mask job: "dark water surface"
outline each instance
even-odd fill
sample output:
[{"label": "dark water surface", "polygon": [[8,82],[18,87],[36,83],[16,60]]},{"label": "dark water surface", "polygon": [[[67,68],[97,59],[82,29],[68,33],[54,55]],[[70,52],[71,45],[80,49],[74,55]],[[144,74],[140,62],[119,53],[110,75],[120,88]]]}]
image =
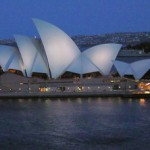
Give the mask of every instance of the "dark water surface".
[{"label": "dark water surface", "polygon": [[146,150],[150,149],[150,100],[146,99],[132,99],[110,98],[78,98],[76,99],[32,99],[4,100],[0,100],[0,150],[61,150],[105,150],[109,149],[116,150]]}]

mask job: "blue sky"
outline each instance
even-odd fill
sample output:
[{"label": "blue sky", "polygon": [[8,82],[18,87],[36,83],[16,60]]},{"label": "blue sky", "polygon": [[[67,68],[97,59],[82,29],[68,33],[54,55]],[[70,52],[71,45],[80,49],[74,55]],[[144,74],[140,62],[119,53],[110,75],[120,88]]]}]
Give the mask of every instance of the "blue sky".
[{"label": "blue sky", "polygon": [[4,0],[0,2],[0,11],[1,9],[0,17],[0,38],[13,38],[14,33],[15,34],[30,35],[28,36],[38,35],[31,18],[37,18],[42,19],[51,23],[59,27],[63,30],[70,35],[83,35],[100,34],[120,32],[131,32],[150,31],[150,0]]}]

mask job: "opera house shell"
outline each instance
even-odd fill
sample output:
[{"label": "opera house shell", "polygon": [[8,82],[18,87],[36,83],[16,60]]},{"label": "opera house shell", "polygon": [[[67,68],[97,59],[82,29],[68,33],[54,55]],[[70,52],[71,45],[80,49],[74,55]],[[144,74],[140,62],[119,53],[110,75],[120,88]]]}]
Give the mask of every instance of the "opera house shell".
[{"label": "opera house shell", "polygon": [[[8,69],[13,69],[20,70],[24,76],[28,77],[32,77],[33,72],[41,73],[45,73],[50,78],[56,79],[63,75],[67,71],[78,74],[81,76],[88,73],[97,72],[104,76],[108,76],[114,64],[121,77],[127,74],[132,74],[137,79],[141,79],[145,72],[149,70],[150,66],[150,60],[139,61],[129,64],[125,62],[117,61],[116,58],[121,48],[121,44],[117,44],[111,43],[94,46],[82,52],[81,52],[77,46],[74,42],[67,34],[57,27],[47,22],[37,19],[33,19],[33,21],[42,41],[40,42],[36,39],[21,35],[15,35],[15,40],[17,44],[17,48],[15,47],[3,45],[0,46],[0,64],[4,72],[10,70]],[[143,63],[147,67],[143,68]]]},{"label": "opera house shell", "polygon": [[130,63],[128,63],[120,61],[115,61],[114,64],[117,70],[121,77],[123,77],[125,75],[133,75],[136,80],[138,80],[142,78],[150,68],[150,59],[143,59],[145,60],[141,60]]}]

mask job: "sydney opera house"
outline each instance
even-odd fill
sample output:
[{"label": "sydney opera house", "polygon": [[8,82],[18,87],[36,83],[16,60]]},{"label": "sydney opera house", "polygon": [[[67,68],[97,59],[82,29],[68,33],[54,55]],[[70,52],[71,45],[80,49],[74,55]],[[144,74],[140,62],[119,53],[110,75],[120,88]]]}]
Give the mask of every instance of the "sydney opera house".
[{"label": "sydney opera house", "polygon": [[[51,24],[41,20],[37,19],[33,19],[34,24],[39,34],[41,40],[21,35],[15,35],[15,40],[17,44],[17,47],[10,46],[4,45],[0,45],[0,60],[1,72],[5,72],[0,76],[0,92],[11,91],[18,92],[23,91],[30,92],[67,91],[69,92],[87,90],[85,91],[90,91],[92,86],[92,91],[97,91],[101,89],[101,91],[111,91],[116,88],[121,90],[126,88],[133,89],[137,88],[137,84],[134,83],[143,77],[146,72],[150,69],[150,59],[146,59],[137,61],[130,63],[124,62],[116,59],[119,52],[121,48],[121,44],[110,43],[94,46],[82,52],[80,51],[78,47],[70,37],[65,33],[57,27]],[[135,80],[129,83],[123,84],[124,78],[127,75],[132,75]],[[120,77],[116,78],[112,77],[111,76],[112,67],[116,69]],[[91,80],[91,76],[85,76],[94,73],[99,75]],[[67,72],[71,77],[71,79],[67,77]],[[45,77],[47,78],[40,78]]]}]

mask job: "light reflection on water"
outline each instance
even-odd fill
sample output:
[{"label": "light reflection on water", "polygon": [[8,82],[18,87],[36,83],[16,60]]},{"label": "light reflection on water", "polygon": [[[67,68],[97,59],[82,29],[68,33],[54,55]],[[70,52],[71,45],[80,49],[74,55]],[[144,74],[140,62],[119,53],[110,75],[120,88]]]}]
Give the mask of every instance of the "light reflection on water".
[{"label": "light reflection on water", "polygon": [[77,100],[78,104],[82,104],[82,99],[81,98],[77,98]]},{"label": "light reflection on water", "polygon": [[139,102],[140,106],[146,106],[146,102],[144,98],[141,98]]},{"label": "light reflection on water", "polygon": [[51,150],[59,149],[70,150],[79,150],[90,149],[94,150],[101,149],[146,149],[150,149],[150,145],[149,141],[150,137],[150,103],[149,99],[134,99],[110,98],[99,98],[101,97],[94,98],[88,97],[90,98],[86,98],[46,99],[19,99],[15,100],[9,99],[0,100],[0,149],[27,149],[38,150],[53,149]]}]

